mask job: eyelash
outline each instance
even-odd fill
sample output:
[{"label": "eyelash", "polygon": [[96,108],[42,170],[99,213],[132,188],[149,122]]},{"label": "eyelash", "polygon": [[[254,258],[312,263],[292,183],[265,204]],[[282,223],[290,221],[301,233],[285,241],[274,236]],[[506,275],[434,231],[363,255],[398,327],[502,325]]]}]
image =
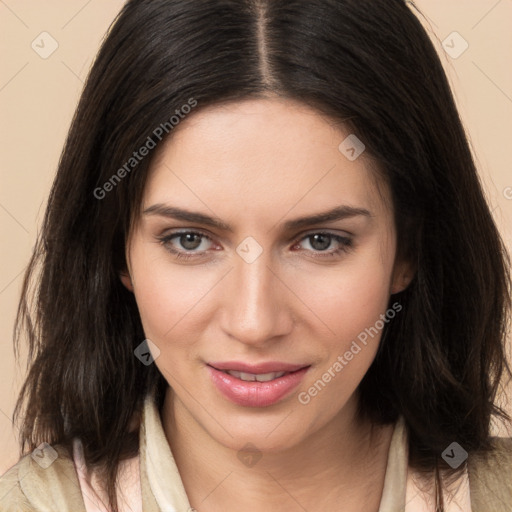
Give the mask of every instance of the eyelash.
[{"label": "eyelash", "polygon": [[[306,234],[294,241],[293,246],[300,242],[315,235],[329,236],[332,240],[337,241],[341,247],[333,251],[313,251],[313,257],[324,259],[339,256],[343,253],[347,253],[352,247],[354,241],[350,238],[323,231],[315,231]],[[177,237],[189,234],[198,235],[211,241],[211,238],[207,235],[198,231],[182,231],[178,232],[174,232],[163,236],[156,237],[160,244],[164,246],[166,250],[172,254],[178,259],[185,260],[189,260],[201,257],[205,251],[194,253],[196,252],[187,252],[174,249],[169,243],[173,239]],[[312,252],[307,250],[305,251]]]}]

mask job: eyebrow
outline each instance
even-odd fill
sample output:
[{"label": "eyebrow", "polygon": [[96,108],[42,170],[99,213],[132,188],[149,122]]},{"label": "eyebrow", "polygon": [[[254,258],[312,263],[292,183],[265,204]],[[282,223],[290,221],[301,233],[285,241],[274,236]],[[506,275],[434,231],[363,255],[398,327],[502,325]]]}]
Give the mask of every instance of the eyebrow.
[{"label": "eyebrow", "polygon": [[[284,223],[284,230],[289,231],[320,223],[332,222],[358,216],[373,217],[370,211],[364,208],[353,207],[347,205],[343,205],[323,212],[290,220]],[[226,231],[233,232],[233,228],[219,219],[199,212],[195,212],[160,203],[156,203],[143,211],[143,215],[156,215],[179,220],[197,223]]]}]

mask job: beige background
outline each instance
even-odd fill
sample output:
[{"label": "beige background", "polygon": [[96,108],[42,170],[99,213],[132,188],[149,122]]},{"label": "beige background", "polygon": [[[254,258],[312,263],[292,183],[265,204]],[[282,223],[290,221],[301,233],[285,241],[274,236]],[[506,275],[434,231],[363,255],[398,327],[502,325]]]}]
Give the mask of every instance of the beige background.
[{"label": "beige background", "polygon": [[[2,244],[0,274],[0,474],[18,460],[16,429],[11,420],[16,395],[24,376],[24,366],[16,367],[12,347],[12,329],[22,279],[44,210],[44,206],[71,118],[85,78],[103,35],[123,4],[123,0],[30,0],[0,0],[0,43],[2,58],[0,74],[1,149],[0,194],[0,235]],[[512,250],[512,157],[510,151],[512,136],[512,0],[417,0],[416,4],[422,9],[454,89],[462,118],[468,132],[484,185],[497,222],[508,245]],[[31,48],[32,41],[39,52],[52,48],[49,36],[39,35],[47,31],[58,44],[57,50],[45,60]],[[469,45],[466,51],[456,58],[449,57],[440,42],[445,39],[449,52],[461,52],[464,42],[452,34],[455,30]]]}]

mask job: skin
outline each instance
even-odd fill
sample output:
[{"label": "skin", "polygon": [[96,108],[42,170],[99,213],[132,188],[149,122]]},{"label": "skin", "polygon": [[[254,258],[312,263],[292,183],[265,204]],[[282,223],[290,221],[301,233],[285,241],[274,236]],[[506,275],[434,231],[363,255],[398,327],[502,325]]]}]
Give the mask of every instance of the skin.
[{"label": "skin", "polygon": [[[392,426],[375,429],[372,437],[369,426],[356,416],[358,386],[376,354],[381,331],[305,406],[298,401],[298,393],[306,391],[348,350],[358,334],[374,324],[386,311],[391,294],[404,290],[413,276],[408,263],[396,261],[396,236],[389,190],[376,176],[365,154],[350,162],[337,148],[350,133],[309,107],[281,97],[238,102],[200,109],[181,122],[153,159],[143,199],[142,212],[157,204],[171,205],[215,217],[232,226],[233,232],[144,212],[134,225],[127,248],[128,269],[120,279],[135,294],[146,336],[161,350],[155,363],[170,385],[161,414],[162,423],[192,506],[199,512],[337,510],[342,502],[344,511],[377,511],[381,497]],[[232,360],[251,362],[281,361],[312,366],[298,388],[284,399],[268,407],[244,407],[228,401],[212,384],[205,363]],[[361,215],[284,232],[284,222],[342,205],[368,209],[370,216]],[[247,236],[253,237],[263,250],[258,259],[248,264],[235,250]],[[262,458],[252,467],[245,466],[236,455],[248,441],[258,448]],[[344,246],[332,238],[322,242],[307,237],[321,231],[350,238],[353,244],[335,256],[324,255]],[[163,244],[159,239],[175,230],[196,230],[208,236],[188,241],[178,236]],[[168,247],[184,252],[196,252],[199,256],[189,260],[178,260]]]}]

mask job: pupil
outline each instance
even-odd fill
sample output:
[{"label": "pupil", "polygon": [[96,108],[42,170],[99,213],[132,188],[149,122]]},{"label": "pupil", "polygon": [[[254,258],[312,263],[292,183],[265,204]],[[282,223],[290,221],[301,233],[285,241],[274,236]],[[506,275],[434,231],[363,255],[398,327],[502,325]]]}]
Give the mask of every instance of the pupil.
[{"label": "pupil", "polygon": [[[182,246],[187,249],[190,250],[194,249],[198,247],[200,243],[194,242],[194,238],[199,238],[197,234],[190,233],[181,236]],[[183,241],[184,238],[184,243]]]},{"label": "pupil", "polygon": [[[317,234],[312,236],[313,240],[314,241],[310,244],[317,250],[323,250],[329,247],[330,243],[330,235],[327,235]],[[320,241],[320,246],[319,248],[317,242]],[[323,241],[324,243],[321,242]]]}]

